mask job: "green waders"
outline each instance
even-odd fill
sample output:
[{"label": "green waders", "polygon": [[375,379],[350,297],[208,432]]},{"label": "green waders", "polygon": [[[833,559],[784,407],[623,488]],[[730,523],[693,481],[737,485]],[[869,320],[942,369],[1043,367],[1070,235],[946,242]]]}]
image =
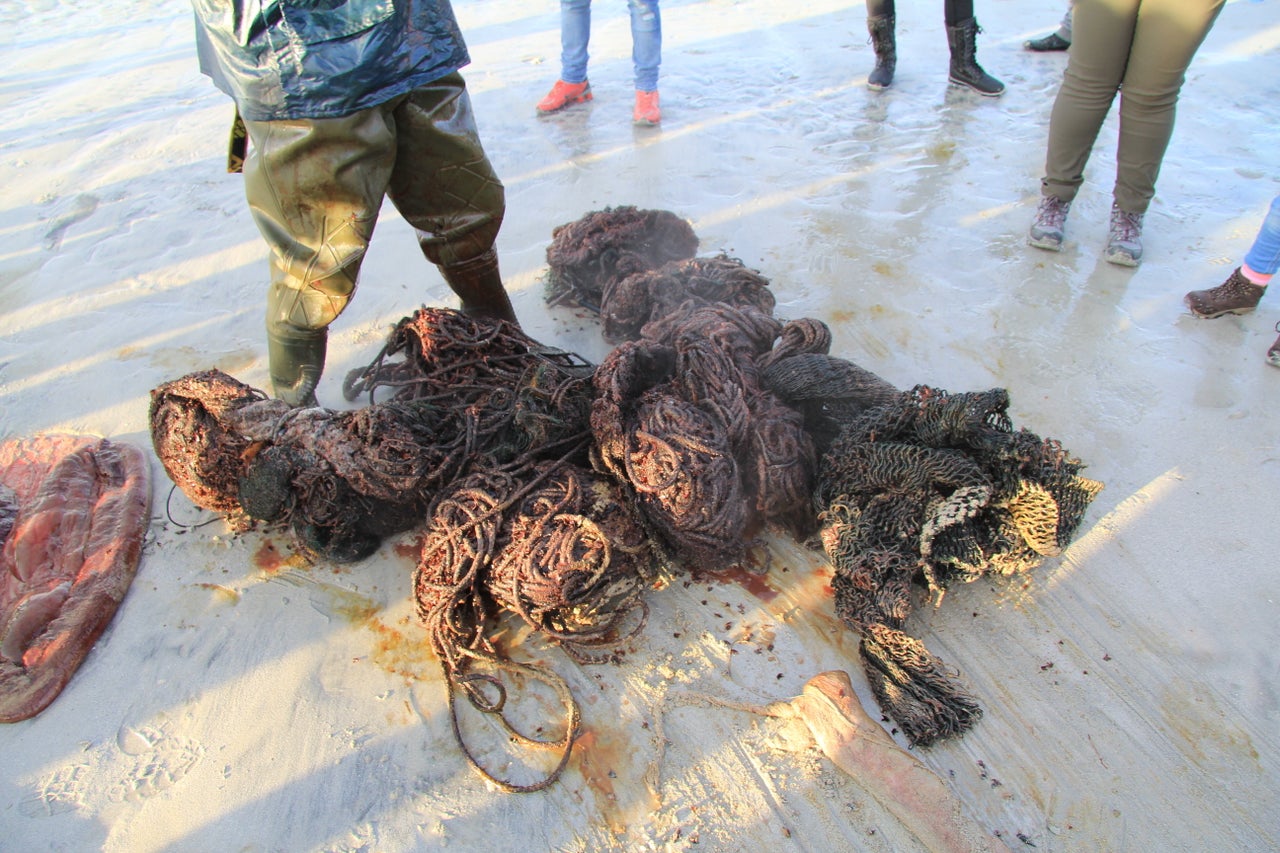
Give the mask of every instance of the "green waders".
[{"label": "green waders", "polygon": [[245,122],[251,144],[245,163],[246,197],[255,220],[271,251],[266,321],[271,379],[276,396],[294,405],[315,405],[314,392],[324,366],[328,326],[342,313],[355,291],[359,269],[370,241],[385,194],[415,230],[422,250],[461,299],[463,311],[517,322],[501,279],[493,246],[505,211],[504,189],[481,146],[463,77],[455,72],[379,106],[338,118]]}]

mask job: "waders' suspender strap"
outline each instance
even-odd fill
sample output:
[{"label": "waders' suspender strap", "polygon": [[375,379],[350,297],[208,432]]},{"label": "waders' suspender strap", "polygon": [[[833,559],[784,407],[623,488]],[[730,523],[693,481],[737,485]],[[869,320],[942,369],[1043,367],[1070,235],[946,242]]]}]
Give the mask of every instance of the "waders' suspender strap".
[{"label": "waders' suspender strap", "polygon": [[237,107],[234,116],[229,136],[227,160],[227,172],[234,174],[243,172],[243,166],[247,149],[247,132],[246,127],[240,115]]}]

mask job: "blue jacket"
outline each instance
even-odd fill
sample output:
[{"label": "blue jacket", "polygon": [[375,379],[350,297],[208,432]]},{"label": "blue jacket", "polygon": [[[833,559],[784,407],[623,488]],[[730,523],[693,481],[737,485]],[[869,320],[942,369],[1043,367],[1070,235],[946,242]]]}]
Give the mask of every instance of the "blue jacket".
[{"label": "blue jacket", "polygon": [[234,99],[241,115],[250,121],[337,117],[378,105],[465,66],[470,60],[449,0],[192,0],[196,18],[196,41],[201,70]]}]

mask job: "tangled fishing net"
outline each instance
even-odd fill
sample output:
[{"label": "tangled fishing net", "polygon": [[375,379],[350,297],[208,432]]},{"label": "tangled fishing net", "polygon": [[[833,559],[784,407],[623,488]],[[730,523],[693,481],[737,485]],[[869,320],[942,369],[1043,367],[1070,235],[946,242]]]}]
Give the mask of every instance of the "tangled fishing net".
[{"label": "tangled fishing net", "polygon": [[[508,791],[538,790],[558,778],[577,734],[577,705],[562,678],[546,667],[519,663],[496,650],[489,637],[504,612],[518,617],[584,663],[593,661],[588,649],[624,637],[623,620],[644,605],[639,596],[652,570],[648,538],[615,482],[587,468],[593,367],[573,354],[543,346],[507,322],[473,318],[452,310],[423,308],[399,322],[372,363],[348,376],[343,389],[352,400],[366,394],[370,405],[353,411],[290,407],[216,370],[192,374],[153,390],[150,420],[153,444],[172,480],[195,504],[222,514],[240,530],[260,522],[289,526],[303,549],[334,561],[367,557],[387,535],[424,524],[428,529],[413,584],[419,612],[444,670],[455,736],[474,769]],[[457,722],[455,700],[458,690],[478,709],[495,715],[518,743],[561,750],[559,762],[540,782],[527,785],[497,778],[472,757]],[[504,714],[504,674],[535,678],[553,687],[566,709],[565,733],[553,744],[519,734]]]},{"label": "tangled fishing net", "polygon": [[1007,574],[1027,571],[1060,552],[1073,537],[1087,507],[1103,486],[1078,474],[1084,466],[1057,443],[1025,430],[1014,431],[1007,413],[1009,398],[1003,389],[957,395],[919,385],[849,421],[822,458],[815,499],[822,525],[821,540],[835,568],[834,588],[837,615],[862,633],[860,651],[870,684],[883,709],[897,721],[911,743],[923,745],[966,731],[982,713],[977,703],[949,676],[943,663],[902,629],[912,609],[912,583],[921,577],[938,603],[950,584],[974,580],[988,573]]},{"label": "tangled fishing net", "polygon": [[[372,363],[347,375],[343,394],[368,403],[358,410],[292,409],[216,370],[193,374],[152,391],[151,437],[167,473],[191,500],[243,529],[261,523],[291,528],[302,548],[333,560],[362,559],[389,534],[418,526],[426,532],[412,582],[417,611],[444,672],[454,734],[470,766],[505,791],[539,791],[560,777],[578,734],[579,708],[564,679],[546,666],[517,662],[499,641],[505,621],[516,620],[584,664],[609,659],[604,648],[638,632],[644,623],[643,592],[668,556],[711,570],[738,562],[761,529],[773,524],[804,541],[816,535],[834,566],[835,612],[861,635],[860,655],[877,699],[915,745],[964,732],[982,713],[943,664],[905,630],[921,585],[939,602],[950,584],[1027,570],[1066,546],[1101,485],[1078,475],[1083,466],[1057,443],[1011,427],[1004,390],[954,395],[922,385],[905,392],[852,362],[830,355],[831,330],[818,319],[779,320],[767,278],[729,257],[695,258],[698,240],[688,223],[668,212],[622,207],[598,211],[556,229],[548,253],[550,301],[573,301],[600,314],[603,334],[617,345],[599,366],[533,340],[509,323],[424,307],[399,322]],[[467,743],[459,723],[459,697],[498,720],[510,743],[551,754],[538,782],[500,776]],[[564,712],[559,734],[546,739],[509,716],[508,690],[534,680],[552,689]]]},{"label": "tangled fishing net", "polygon": [[594,311],[600,310],[606,288],[629,275],[655,269],[670,261],[693,258],[698,246],[698,240],[691,227],[685,220],[668,211],[638,209],[631,206],[622,206],[593,213],[555,228],[546,255],[549,267],[548,282],[549,299],[553,302],[570,300]]},{"label": "tangled fishing net", "polygon": [[[984,576],[1025,571],[1065,548],[1102,484],[1078,476],[1083,465],[1054,441],[1011,428],[1005,391],[952,395],[922,385],[906,393],[851,361],[829,355],[831,331],[818,319],[778,322],[767,281],[731,258],[680,259],[644,268],[633,256],[626,268],[583,265],[573,268],[574,291],[600,296],[599,310],[606,339],[623,341],[597,369],[591,418],[597,465],[630,486],[646,518],[678,554],[707,566],[736,560],[755,525],[774,519],[802,537],[814,523],[836,572],[833,584],[837,614],[862,635],[860,654],[877,699],[915,745],[966,731],[982,712],[934,655],[902,629],[913,609],[915,585],[923,582],[938,603],[948,585]],[[575,256],[568,240],[589,233],[591,257],[610,258],[646,241],[638,234],[638,212],[601,210],[559,230],[547,257],[554,277],[565,278],[558,259]]]}]

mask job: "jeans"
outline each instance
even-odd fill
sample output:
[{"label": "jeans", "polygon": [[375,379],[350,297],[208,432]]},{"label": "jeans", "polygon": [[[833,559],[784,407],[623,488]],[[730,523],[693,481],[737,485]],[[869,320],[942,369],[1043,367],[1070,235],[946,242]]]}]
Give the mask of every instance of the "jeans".
[{"label": "jeans", "polygon": [[1225,0],[1075,0],[1073,15],[1073,39],[1064,78],[1051,113],[1045,175],[1041,194],[1072,202],[1082,182],[1085,167],[1102,124],[1118,94],[1120,102],[1120,131],[1114,199],[1120,209],[1130,213],[1145,213],[1153,196],[1156,180],[1173,131],[1176,104],[1187,68],[1222,9]]},{"label": "jeans", "polygon": [[[661,56],[661,24],[658,0],[627,0],[630,12],[635,88],[647,92],[656,90]],[[591,0],[561,0],[562,69],[560,79],[568,83],[581,83],[587,81],[588,47],[590,32],[590,12]]]},{"label": "jeans", "polygon": [[1245,265],[1255,272],[1270,275],[1280,271],[1280,196],[1276,196],[1272,202],[1268,213],[1251,248],[1244,259]]}]

